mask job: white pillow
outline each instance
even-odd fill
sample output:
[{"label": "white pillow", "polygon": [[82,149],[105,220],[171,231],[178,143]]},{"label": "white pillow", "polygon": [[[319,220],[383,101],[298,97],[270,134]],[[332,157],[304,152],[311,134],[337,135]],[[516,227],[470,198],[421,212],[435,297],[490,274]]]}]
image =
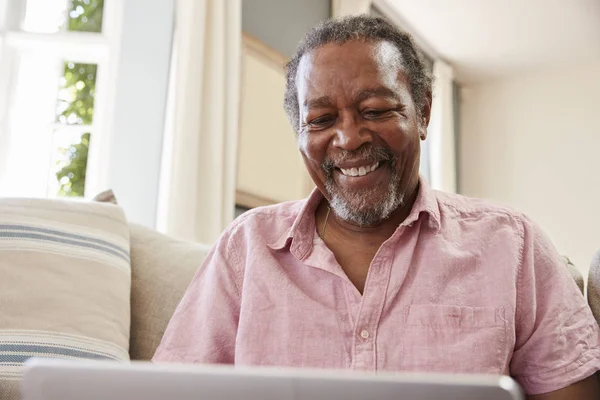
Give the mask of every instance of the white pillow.
[{"label": "white pillow", "polygon": [[91,359],[125,361],[129,360],[130,300],[131,276],[129,249],[129,229],[122,209],[118,205],[74,201],[37,199],[0,199],[0,399],[17,399],[22,363],[31,357],[46,357],[64,359]]}]

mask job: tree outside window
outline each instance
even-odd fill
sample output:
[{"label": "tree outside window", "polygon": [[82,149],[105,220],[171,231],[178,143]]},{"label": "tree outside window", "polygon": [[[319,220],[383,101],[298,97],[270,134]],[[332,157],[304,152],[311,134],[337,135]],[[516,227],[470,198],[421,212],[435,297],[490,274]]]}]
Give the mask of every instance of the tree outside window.
[{"label": "tree outside window", "polygon": [[[98,69],[97,64],[87,64],[71,62],[65,62],[63,75],[60,82],[57,106],[57,116],[56,121],[60,126],[79,125],[89,125],[93,124],[95,94]],[[58,196],[83,196],[85,192],[85,184],[88,155],[91,138],[91,132],[86,131],[68,146],[58,148],[55,156],[56,178],[59,185]],[[103,0],[72,0],[68,11],[67,31],[101,32],[102,22]],[[59,134],[60,129],[54,133]]]}]

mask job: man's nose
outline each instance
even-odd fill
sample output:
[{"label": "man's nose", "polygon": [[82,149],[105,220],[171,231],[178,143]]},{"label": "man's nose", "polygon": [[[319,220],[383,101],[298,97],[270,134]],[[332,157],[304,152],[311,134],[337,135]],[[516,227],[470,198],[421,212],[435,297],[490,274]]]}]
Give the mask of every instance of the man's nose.
[{"label": "man's nose", "polygon": [[339,118],[335,128],[335,136],[333,144],[334,146],[348,151],[352,151],[356,150],[364,144],[367,143],[372,142],[372,136],[368,130],[360,124],[360,117],[351,113],[342,113]]}]

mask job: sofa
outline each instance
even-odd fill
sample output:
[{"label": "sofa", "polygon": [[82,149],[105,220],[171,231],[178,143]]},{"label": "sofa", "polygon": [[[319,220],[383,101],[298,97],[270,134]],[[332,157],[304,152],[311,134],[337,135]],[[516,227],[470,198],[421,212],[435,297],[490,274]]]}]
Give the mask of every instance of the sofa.
[{"label": "sofa", "polygon": [[209,246],[176,239],[136,224],[128,223],[122,208],[112,203],[35,199],[0,199],[0,400],[20,400],[20,382],[24,363],[30,357],[45,357],[67,359],[94,359],[126,362],[130,360],[150,360],[159,344],[171,316],[197,270],[210,250]]},{"label": "sofa", "polygon": [[150,360],[159,344],[170,319],[189,284],[210,249],[206,245],[179,240],[173,238],[136,224],[130,224],[132,280],[131,291],[131,309],[130,356],[132,360]]}]

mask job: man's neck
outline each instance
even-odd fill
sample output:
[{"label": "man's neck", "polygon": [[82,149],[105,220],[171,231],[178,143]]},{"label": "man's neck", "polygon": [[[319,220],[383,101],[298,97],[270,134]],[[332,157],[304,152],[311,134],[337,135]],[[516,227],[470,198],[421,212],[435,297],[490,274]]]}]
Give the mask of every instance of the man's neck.
[{"label": "man's neck", "polygon": [[419,188],[417,179],[404,205],[398,208],[390,217],[376,226],[364,227],[353,225],[337,217],[333,211],[328,209],[328,201],[322,201],[315,214],[317,230],[324,242],[334,255],[337,261],[349,279],[361,294],[364,292],[370,265],[382,244],[392,236],[398,227],[409,215],[416,200]]},{"label": "man's neck", "polygon": [[418,194],[419,186],[418,179],[414,187],[410,192],[404,204],[394,211],[390,217],[376,225],[367,227],[363,227],[355,225],[341,219],[335,214],[334,210],[330,211],[328,217],[328,204],[325,199],[319,206],[316,212],[316,226],[318,232],[326,243],[332,240],[351,243],[354,245],[379,248],[381,244],[391,237],[398,227],[409,216]]}]

